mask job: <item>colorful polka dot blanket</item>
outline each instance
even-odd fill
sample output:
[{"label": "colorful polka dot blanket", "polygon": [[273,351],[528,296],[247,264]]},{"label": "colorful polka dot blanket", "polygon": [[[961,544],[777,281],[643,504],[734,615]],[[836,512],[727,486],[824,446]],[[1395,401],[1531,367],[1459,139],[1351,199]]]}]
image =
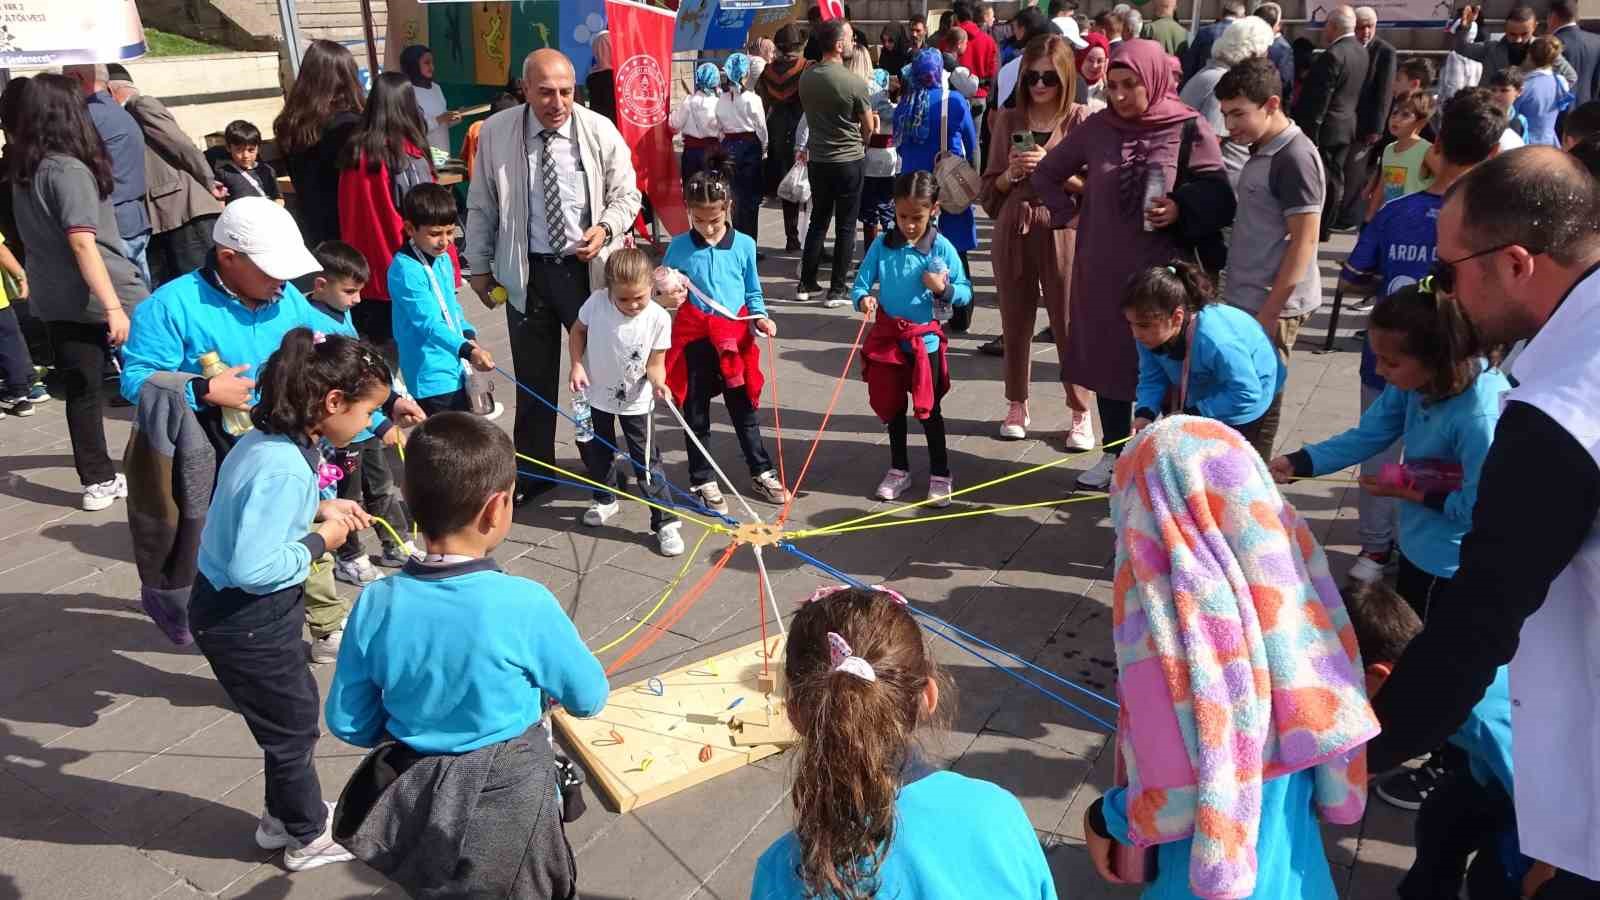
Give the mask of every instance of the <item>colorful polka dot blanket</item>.
[{"label": "colorful polka dot blanket", "polygon": [[1282,499],[1260,457],[1236,431],[1212,419],[1169,417],[1143,430],[1123,453],[1115,471],[1111,501],[1116,540],[1113,622],[1121,709],[1117,742],[1125,761],[1130,839],[1140,848],[1193,837],[1189,883],[1198,898],[1243,898],[1254,893],[1262,785],[1270,779],[1310,768],[1315,772],[1315,803],[1322,820],[1346,825],[1360,820],[1365,806],[1365,745],[1380,729],[1365,695],[1355,635],[1321,547],[1295,510]]}]

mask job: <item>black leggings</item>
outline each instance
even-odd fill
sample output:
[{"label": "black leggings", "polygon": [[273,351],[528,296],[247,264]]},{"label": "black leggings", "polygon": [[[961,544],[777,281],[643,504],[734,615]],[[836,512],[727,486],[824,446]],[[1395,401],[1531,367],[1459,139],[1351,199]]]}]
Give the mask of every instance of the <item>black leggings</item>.
[{"label": "black leggings", "polygon": [[1132,432],[1133,401],[1114,400],[1097,394],[1096,400],[1103,433],[1102,445],[1108,453],[1119,455],[1125,444],[1119,442],[1129,437]]},{"label": "black leggings", "polygon": [[1424,622],[1427,621],[1431,600],[1441,595],[1451,579],[1432,575],[1413,564],[1402,551],[1399,556],[1396,590],[1407,602]]},{"label": "black leggings", "polygon": [[[948,478],[950,474],[946,441],[946,426],[939,402],[937,399],[927,419],[919,419],[927,441],[930,461],[930,475]],[[892,467],[904,471],[909,471],[908,435],[907,412],[888,422]]]}]

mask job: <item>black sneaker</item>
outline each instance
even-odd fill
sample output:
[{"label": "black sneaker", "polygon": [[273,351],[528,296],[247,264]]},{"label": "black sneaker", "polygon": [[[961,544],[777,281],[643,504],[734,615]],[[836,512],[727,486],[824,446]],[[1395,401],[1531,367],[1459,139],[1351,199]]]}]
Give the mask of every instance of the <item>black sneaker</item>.
[{"label": "black sneaker", "polygon": [[1415,769],[1399,772],[1377,783],[1374,789],[1378,796],[1387,803],[1399,809],[1414,811],[1419,810],[1428,796],[1442,781],[1446,774],[1444,767],[1438,764],[1436,755],[1431,757],[1422,765]]},{"label": "black sneaker", "polygon": [[813,282],[809,283],[802,282],[797,287],[795,299],[800,302],[805,302],[810,300],[814,296],[827,293],[825,288]]},{"label": "black sneaker", "polygon": [[25,396],[9,399],[0,400],[0,407],[6,414],[18,417],[27,417],[34,414],[34,405]]},{"label": "black sneaker", "polygon": [[1004,357],[1004,345],[1002,337],[997,337],[977,347],[979,352],[989,356]]}]

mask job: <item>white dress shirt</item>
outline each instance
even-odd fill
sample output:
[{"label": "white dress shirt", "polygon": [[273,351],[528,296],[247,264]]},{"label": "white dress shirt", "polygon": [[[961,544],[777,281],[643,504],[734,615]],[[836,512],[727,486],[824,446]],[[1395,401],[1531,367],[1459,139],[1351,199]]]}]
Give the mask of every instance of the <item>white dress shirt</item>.
[{"label": "white dress shirt", "polygon": [[720,94],[715,110],[715,117],[723,135],[745,132],[751,132],[757,135],[764,153],[768,143],[768,133],[763,103],[759,96],[749,90],[736,93],[724,92]]},{"label": "white dress shirt", "polygon": [[555,168],[559,175],[559,188],[566,233],[560,237],[558,247],[549,234],[541,169],[544,154],[547,150],[543,127],[535,116],[525,111],[526,147],[529,170],[529,248],[531,253],[566,255],[574,253],[590,220],[590,204],[586,189],[580,152],[575,139],[575,121],[571,116],[552,138]]},{"label": "white dress shirt", "polygon": [[719,96],[694,92],[669,111],[669,125],[674,131],[690,137],[720,140],[723,130],[717,115]]},{"label": "white dress shirt", "polygon": [[432,146],[448,152],[450,145],[449,126],[437,122],[438,117],[448,111],[447,101],[437,81],[427,89],[413,87],[418,108],[426,129],[428,143]]}]

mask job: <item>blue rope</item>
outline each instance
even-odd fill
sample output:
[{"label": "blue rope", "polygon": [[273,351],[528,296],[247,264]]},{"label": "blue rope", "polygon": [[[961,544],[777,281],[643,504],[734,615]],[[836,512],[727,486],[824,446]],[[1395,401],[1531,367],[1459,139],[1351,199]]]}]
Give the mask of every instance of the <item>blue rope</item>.
[{"label": "blue rope", "polygon": [[[912,614],[956,633],[973,642],[994,650],[1030,669],[1037,671],[1071,688],[1109,705],[1113,708],[1119,708],[1116,703],[973,635],[933,615],[908,604],[906,608]],[[1114,732],[1117,727],[1047,688],[1023,677],[969,646],[932,626],[926,626],[930,631],[998,669],[1009,677],[1038,691],[1053,700]],[[841,582],[860,589],[870,589],[870,586],[786,542],[778,542],[777,547],[801,559]]]},{"label": "blue rope", "polygon": [[[737,520],[728,515],[718,513],[705,507],[694,494],[680,490],[666,479],[664,473],[660,473],[664,484],[675,494],[687,501],[687,507],[700,514],[719,519],[725,524],[736,526],[740,524]],[[577,419],[561,407],[520,382],[510,373],[497,365],[495,370],[510,381],[518,388],[570,422],[576,427],[581,429]],[[591,437],[612,451],[627,458],[638,474],[646,474],[646,466],[612,443],[591,432]]]},{"label": "blue rope", "polygon": [[574,487],[587,492],[596,491],[594,487],[577,482],[527,470],[519,467],[517,470],[519,477],[540,480],[566,486]]}]

